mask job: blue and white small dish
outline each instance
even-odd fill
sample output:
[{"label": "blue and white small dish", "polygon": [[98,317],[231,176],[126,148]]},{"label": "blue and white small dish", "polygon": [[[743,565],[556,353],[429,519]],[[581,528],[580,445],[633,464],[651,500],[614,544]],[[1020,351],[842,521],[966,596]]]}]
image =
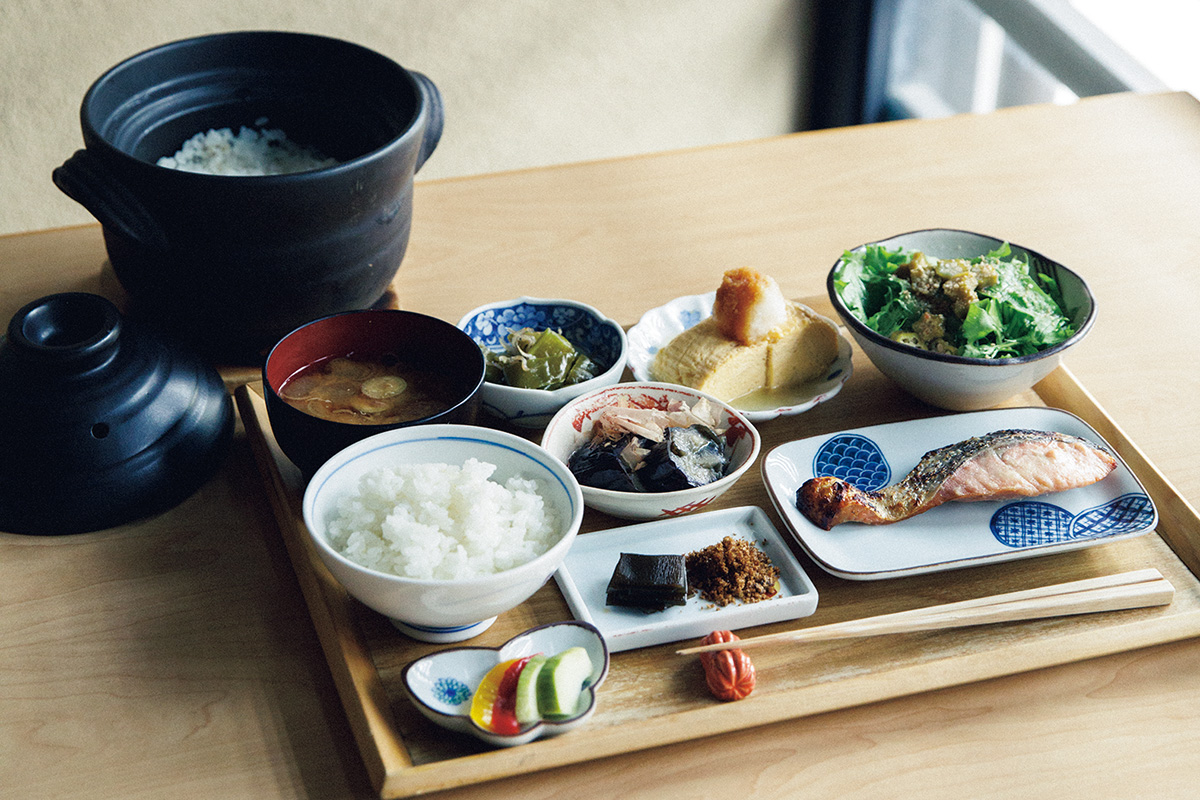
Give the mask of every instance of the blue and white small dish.
[{"label": "blue and white small dish", "polygon": [[538,429],[545,426],[556,411],[573,398],[619,381],[627,363],[628,345],[625,333],[620,325],[589,305],[569,300],[522,297],[514,299],[487,304],[468,312],[456,325],[483,347],[498,353],[504,351],[510,331],[527,328],[556,330],[599,365],[601,373],[588,381],[554,390],[525,389],[485,381],[480,390],[481,404],[487,412],[518,427]]},{"label": "blue and white small dish", "polygon": [[[425,717],[443,728],[472,735],[494,746],[513,746],[527,743],[541,737],[560,735],[582,725],[593,715],[596,707],[596,691],[607,675],[609,664],[609,651],[599,631],[589,623],[578,621],[565,621],[532,628],[509,640],[498,648],[468,647],[449,648],[420,658],[407,665],[402,672],[402,683],[406,694]],[[551,655],[575,646],[583,647],[588,653],[593,669],[574,716],[561,720],[544,720],[513,734],[498,734],[482,728],[470,718],[471,699],[481,680],[491,668],[504,661],[540,653]]]},{"label": "blue and white small dish", "polygon": [[[662,306],[647,311],[628,333],[630,369],[635,379],[644,382],[655,381],[652,366],[656,353],[679,334],[711,316],[716,292],[679,297]],[[835,396],[852,374],[852,351],[850,343],[838,332],[838,356],[822,378],[772,394],[770,404],[756,403],[745,398],[732,400],[729,404],[746,416],[751,422],[758,423],[784,416],[799,414]]]},{"label": "blue and white small dish", "polygon": [[[1078,417],[1059,409],[1030,407],[973,412],[867,427],[806,438],[778,446],[764,456],[761,469],[768,494],[791,534],[819,567],[838,577],[855,580],[872,580],[943,571],[1063,552],[1141,536],[1155,528],[1158,514],[1151,498],[1128,466],[1094,429]],[[840,524],[828,532],[814,525],[796,507],[796,491],[805,480],[820,475],[837,476],[865,490],[875,490],[902,479],[928,451],[994,431],[1013,428],[1062,432],[1107,447],[1117,459],[1117,466],[1106,478],[1089,486],[1018,500],[945,503],[911,518],[886,525]]]}]

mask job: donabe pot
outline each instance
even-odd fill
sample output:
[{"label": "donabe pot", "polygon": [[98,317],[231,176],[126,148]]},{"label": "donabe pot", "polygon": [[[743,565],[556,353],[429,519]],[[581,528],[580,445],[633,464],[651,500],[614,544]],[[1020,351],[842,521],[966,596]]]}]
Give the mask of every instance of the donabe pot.
[{"label": "donabe pot", "polygon": [[[410,235],[414,175],[436,147],[442,131],[443,111],[439,90],[428,78],[360,45],[316,35],[251,30],[172,42],[131,57],[103,74],[86,93],[80,110],[84,147],[52,173],[55,184],[100,220],[112,270],[129,297],[129,311],[202,349],[207,355],[228,360],[256,359],[283,335],[304,322],[335,312],[369,307],[383,296],[402,261]],[[236,134],[241,127],[282,129],[289,139],[339,161],[336,166],[283,175],[251,176],[205,175],[157,166],[158,158],[172,155],[194,134],[228,127]]]}]

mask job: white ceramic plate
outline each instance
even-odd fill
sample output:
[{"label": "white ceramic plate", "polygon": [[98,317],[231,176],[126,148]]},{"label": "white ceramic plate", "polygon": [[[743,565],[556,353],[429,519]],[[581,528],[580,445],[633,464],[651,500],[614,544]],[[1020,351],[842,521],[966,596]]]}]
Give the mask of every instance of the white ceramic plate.
[{"label": "white ceramic plate", "polygon": [[1021,408],[991,410],[861,428],[799,440],[775,447],[762,460],[762,474],[771,499],[787,527],[807,553],[825,570],[844,579],[869,580],[940,571],[1072,550],[1145,534],[1157,525],[1156,507],[1128,466],[1117,456],[1118,466],[1107,478],[1089,486],[1022,500],[947,503],[909,519],[888,525],[840,524],[828,532],[812,524],[796,507],[796,491],[804,481],[819,474],[839,476],[862,488],[876,489],[902,479],[929,450],[994,431],[1011,428],[1058,431],[1105,445],[1103,438],[1080,418],[1055,408]]},{"label": "white ceramic plate", "polygon": [[[714,511],[589,533],[577,538],[555,578],[575,618],[592,624],[601,631],[611,653],[705,636],[715,630],[732,630],[809,616],[817,610],[818,592],[762,508],[750,506]],[[606,589],[621,552],[657,555],[694,552],[722,540],[727,535],[754,542],[780,571],[780,591],[774,598],[750,604],[735,603],[721,608],[694,595],[683,605],[656,612],[606,605]]]},{"label": "white ceramic plate", "polygon": [[[676,336],[711,315],[715,292],[681,297],[645,313],[639,322],[628,331],[628,364],[635,378],[643,382],[655,381],[651,368],[656,353]],[[835,396],[852,373],[852,351],[850,343],[838,332],[839,354],[823,379],[804,384],[775,397],[776,401],[783,400],[782,404],[763,407],[741,399],[729,403],[752,422],[756,423],[803,412]]]},{"label": "white ceramic plate", "polygon": [[[475,647],[453,647],[429,654],[408,664],[402,672],[403,686],[411,701],[426,718],[446,729],[470,734],[495,746],[516,746],[544,736],[560,735],[582,725],[593,715],[596,705],[596,691],[608,673],[609,653],[601,636],[592,626],[576,621],[565,621],[540,626],[524,632],[497,648]],[[470,717],[471,699],[483,678],[491,668],[504,661],[540,653],[551,655],[573,646],[585,647],[592,662],[592,671],[575,714],[569,718],[560,720],[543,720],[514,734],[495,733],[480,727]]]}]

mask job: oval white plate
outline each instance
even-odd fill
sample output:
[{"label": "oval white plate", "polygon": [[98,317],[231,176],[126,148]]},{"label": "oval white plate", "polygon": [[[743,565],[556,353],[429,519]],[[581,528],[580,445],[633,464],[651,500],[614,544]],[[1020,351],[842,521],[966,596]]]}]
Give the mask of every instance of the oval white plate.
[{"label": "oval white plate", "polygon": [[[714,291],[704,294],[679,297],[662,306],[647,311],[635,326],[627,332],[628,348],[628,364],[635,378],[644,382],[657,380],[650,371],[656,353],[676,336],[711,315],[715,295]],[[781,395],[785,402],[781,405],[769,408],[759,407],[735,400],[729,403],[753,422],[763,422],[782,416],[799,414],[836,395],[852,373],[852,352],[850,343],[838,331],[839,352],[837,357],[823,378],[799,386]]]},{"label": "oval white plate", "polygon": [[873,426],[801,439],[778,446],[764,456],[761,469],[768,494],[790,532],[819,566],[838,577],[863,581],[941,571],[1055,553],[1142,535],[1155,527],[1158,518],[1154,504],[1133,473],[1117,454],[1118,467],[1106,478],[1089,486],[1013,501],[950,502],[891,525],[840,524],[827,532],[811,523],[796,507],[796,493],[802,482],[819,474],[836,475],[862,488],[875,489],[902,479],[929,450],[998,430],[1014,428],[1056,431],[1108,446],[1100,435],[1079,417],[1057,409],[1032,407],[983,411]]}]

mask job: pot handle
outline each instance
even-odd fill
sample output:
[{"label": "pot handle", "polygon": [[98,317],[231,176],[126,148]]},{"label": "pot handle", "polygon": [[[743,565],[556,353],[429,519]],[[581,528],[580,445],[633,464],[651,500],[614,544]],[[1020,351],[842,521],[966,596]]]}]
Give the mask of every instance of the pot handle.
[{"label": "pot handle", "polygon": [[95,155],[86,150],[79,150],[52,173],[52,180],[58,188],[93,214],[102,225],[145,246],[161,250],[167,250],[167,241],[164,233],[143,205],[125,186],[115,179]]},{"label": "pot handle", "polygon": [[441,137],[444,125],[444,109],[440,91],[432,81],[422,73],[414,71],[409,71],[410,75],[414,78],[422,95],[424,104],[428,110],[428,120],[418,154],[415,170],[419,170],[424,163],[433,152]]}]

